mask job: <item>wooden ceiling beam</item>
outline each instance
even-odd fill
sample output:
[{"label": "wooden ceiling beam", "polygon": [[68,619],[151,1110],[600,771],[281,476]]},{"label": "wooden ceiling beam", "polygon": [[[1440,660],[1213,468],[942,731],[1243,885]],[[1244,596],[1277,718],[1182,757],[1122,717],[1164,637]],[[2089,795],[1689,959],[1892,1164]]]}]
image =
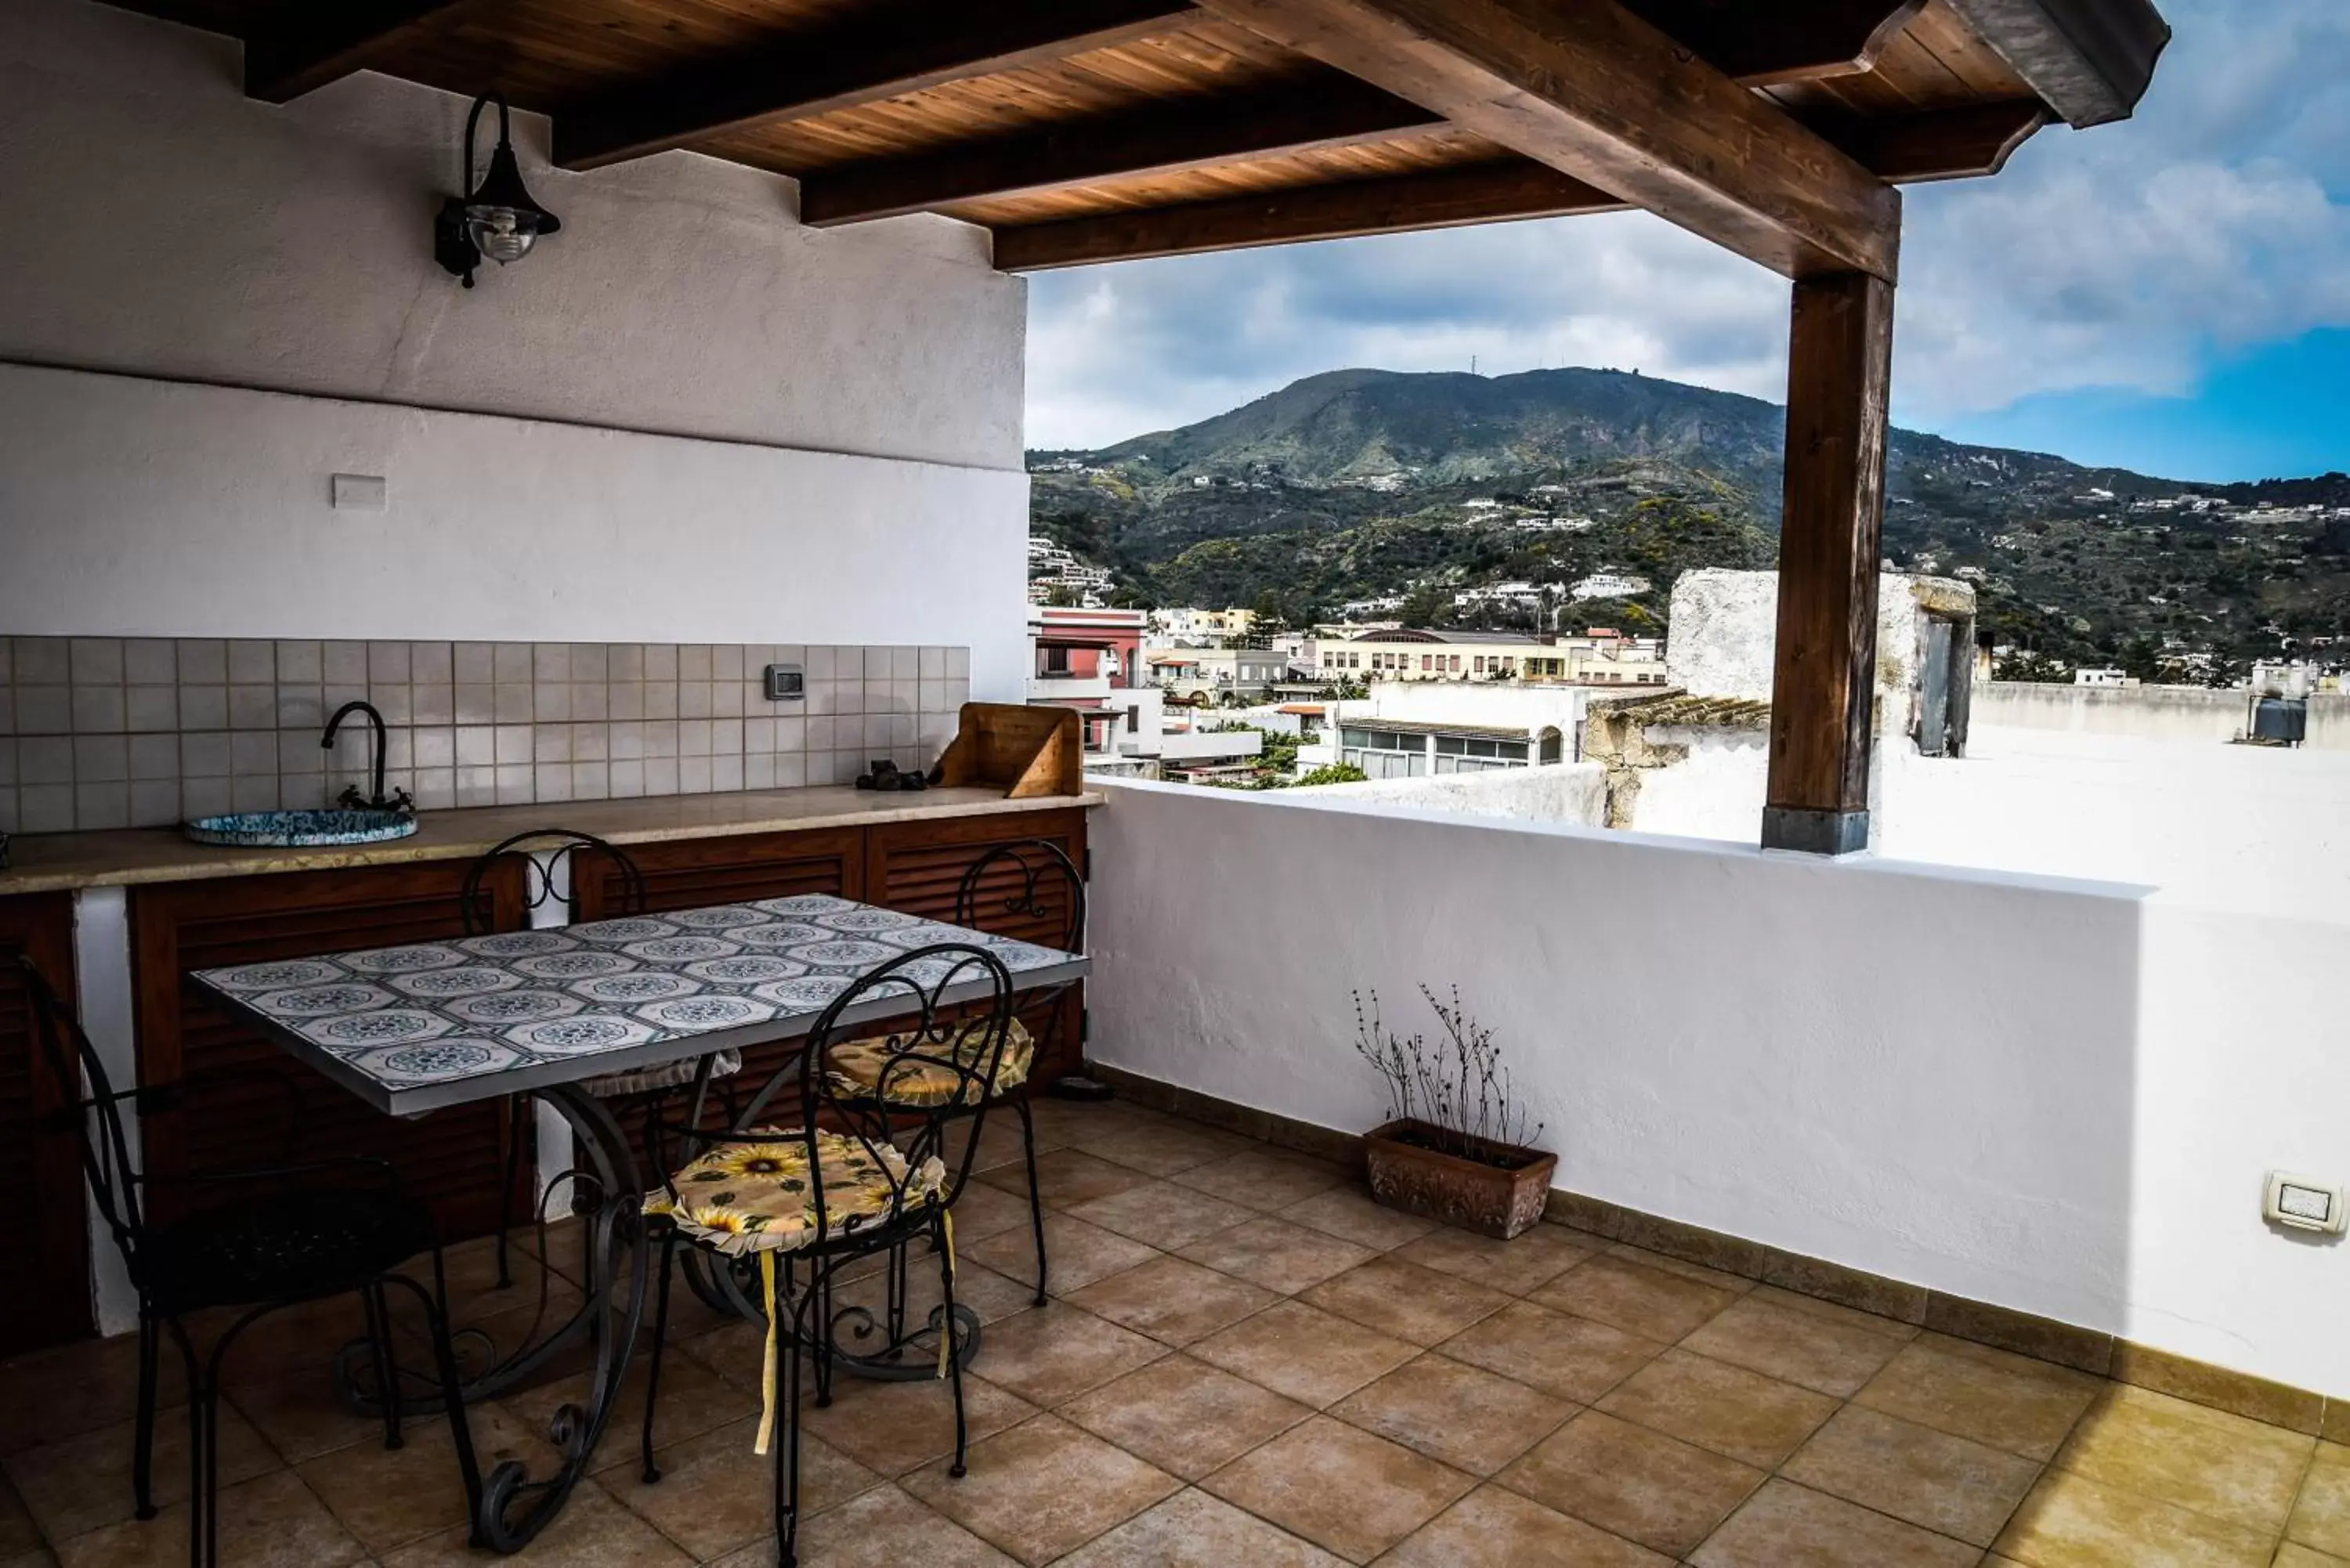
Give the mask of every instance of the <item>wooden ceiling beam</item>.
[{"label": "wooden ceiling beam", "polygon": [[1923,9],[1925,0],[1811,0],[1803,5],[1754,4],[1754,0],[1633,0],[1632,10],[1700,58],[1746,87],[1765,86],[1861,74],[1872,69],[1881,50]]},{"label": "wooden ceiling beam", "polygon": [[933,152],[868,161],[811,172],[801,180],[801,220],[811,226],[828,226],[951,206],[960,202],[1370,140],[1442,124],[1440,116],[1342,74],[1318,70],[1243,94],[1165,101],[1137,109],[1067,121],[1036,132],[952,145]]},{"label": "wooden ceiling beam", "polygon": [[1459,126],[1622,198],[1791,277],[1855,270],[1889,280],[1897,275],[1899,194],[1833,145],[1613,0],[1206,0],[1203,8],[1442,116]]},{"label": "wooden ceiling beam", "polygon": [[1502,219],[1546,217],[1622,210],[1626,204],[1587,184],[1530,160],[1513,158],[1432,171],[1274,190],[1229,198],[1128,210],[997,229],[993,246],[996,267],[1013,272],[1487,223]]},{"label": "wooden ceiling beam", "polygon": [[[1033,271],[1097,263],[1491,223],[1621,211],[1628,205],[1580,181],[1522,157],[1424,171],[1273,190],[1232,198],[1105,212],[1086,216],[998,228],[994,240],[996,266],[1007,271]],[[1846,149],[1880,178],[1906,183],[1996,173],[2014,148],[2052,118],[2035,99],[1929,112],[1849,129],[1841,139]]]},{"label": "wooden ceiling beam", "polygon": [[309,4],[298,8],[305,22],[276,36],[259,36],[246,39],[244,57],[244,90],[249,98],[284,103],[357,71],[373,67],[446,13],[478,0],[336,0],[331,4]]},{"label": "wooden ceiling beam", "polygon": [[979,5],[967,0],[903,0],[879,9],[852,13],[851,19],[818,33],[780,37],[772,45],[686,68],[556,114],[554,161],[569,170],[593,169],[734,132],[796,120],[972,78],[1026,68],[1074,55],[1163,35],[1200,20],[1189,0],[1027,0],[1013,5]]}]

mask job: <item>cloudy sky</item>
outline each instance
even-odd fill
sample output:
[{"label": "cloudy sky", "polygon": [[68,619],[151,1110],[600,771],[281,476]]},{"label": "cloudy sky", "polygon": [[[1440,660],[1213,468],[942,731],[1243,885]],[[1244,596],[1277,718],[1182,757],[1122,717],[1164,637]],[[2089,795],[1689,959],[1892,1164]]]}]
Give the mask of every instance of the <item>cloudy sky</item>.
[{"label": "cloudy sky", "polygon": [[[2350,469],[2350,0],[2158,0],[2177,33],[2134,119],[2082,132],[2052,127],[2025,145],[1998,179],[1909,187],[1897,337],[1896,420],[1917,428],[2181,477],[2224,479]],[[1785,286],[1779,278],[1642,213],[1548,221],[1077,269],[1032,279],[1027,438],[1033,446],[1094,446],[1215,414],[1311,373],[1349,366],[1505,372],[1569,364],[1619,367],[1778,400],[1783,395]]]}]

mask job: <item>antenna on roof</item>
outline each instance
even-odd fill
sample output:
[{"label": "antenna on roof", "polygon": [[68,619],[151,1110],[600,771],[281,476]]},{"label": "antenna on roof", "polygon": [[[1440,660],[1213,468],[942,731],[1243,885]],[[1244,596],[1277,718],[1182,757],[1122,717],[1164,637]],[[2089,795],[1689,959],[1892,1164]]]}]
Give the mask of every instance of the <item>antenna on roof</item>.
[{"label": "antenna on roof", "polygon": [[1476,355],[1472,354],[1470,372],[1472,376],[1477,374],[1478,358]]}]

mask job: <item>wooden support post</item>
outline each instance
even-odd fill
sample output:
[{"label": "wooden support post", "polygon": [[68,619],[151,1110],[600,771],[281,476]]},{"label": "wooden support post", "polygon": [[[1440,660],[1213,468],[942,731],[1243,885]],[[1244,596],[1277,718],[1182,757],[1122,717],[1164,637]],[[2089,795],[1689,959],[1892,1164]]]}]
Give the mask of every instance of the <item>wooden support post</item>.
[{"label": "wooden support post", "polygon": [[1866,847],[1879,566],[1894,293],[1892,284],[1866,273],[1808,276],[1794,286],[1771,751],[1762,846],[1837,855]]}]

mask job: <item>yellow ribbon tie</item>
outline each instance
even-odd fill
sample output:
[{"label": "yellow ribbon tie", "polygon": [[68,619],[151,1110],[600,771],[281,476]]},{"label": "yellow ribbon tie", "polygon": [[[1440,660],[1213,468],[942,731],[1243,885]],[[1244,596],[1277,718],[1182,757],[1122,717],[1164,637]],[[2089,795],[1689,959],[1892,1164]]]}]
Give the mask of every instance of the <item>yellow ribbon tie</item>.
[{"label": "yellow ribbon tie", "polygon": [[762,1414],[754,1444],[754,1453],[764,1457],[769,1451],[774,1427],[778,1366],[778,1316],[773,1250],[762,1250],[759,1254],[767,1322],[762,1379]]},{"label": "yellow ribbon tie", "polygon": [[[948,1376],[951,1352],[954,1332],[954,1324],[951,1313],[942,1312],[937,1377],[943,1380]],[[953,1280],[955,1270],[953,1228],[951,1209],[941,1212],[946,1253],[945,1257],[946,1273],[950,1283]]]}]

